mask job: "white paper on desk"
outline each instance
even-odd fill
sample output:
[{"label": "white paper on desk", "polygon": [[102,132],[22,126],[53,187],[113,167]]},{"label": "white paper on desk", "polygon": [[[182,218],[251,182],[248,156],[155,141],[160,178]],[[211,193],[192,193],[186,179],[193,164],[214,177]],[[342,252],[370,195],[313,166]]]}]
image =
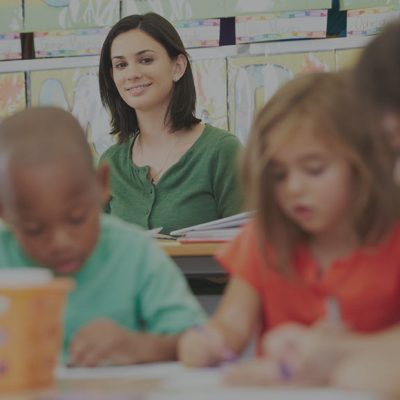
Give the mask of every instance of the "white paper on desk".
[{"label": "white paper on desk", "polygon": [[158,363],[145,365],[109,367],[89,368],[73,368],[59,367],[56,371],[56,379],[60,381],[76,380],[109,379],[153,379],[161,382],[161,388],[145,395],[146,400],[248,400],[378,400],[378,397],[371,394],[356,392],[350,392],[328,388],[276,388],[254,387],[233,387],[225,386],[222,382],[223,368],[188,369],[177,363]]},{"label": "white paper on desk", "polygon": [[331,388],[278,388],[256,387],[234,387],[223,384],[222,377],[224,372],[224,368],[213,368],[193,369],[183,367],[175,369],[174,373],[166,377],[163,383],[163,389],[162,393],[155,393],[151,395],[150,400],[229,400],[379,400],[373,395],[365,393],[344,391]]},{"label": "white paper on desk", "polygon": [[164,227],[156,227],[158,228],[154,228],[146,231],[147,234],[151,236],[154,236],[160,232],[163,228]]},{"label": "white paper on desk", "polygon": [[138,379],[149,378],[162,379],[174,374],[176,375],[182,368],[179,363],[155,363],[153,364],[126,366],[117,366],[88,368],[70,368],[62,366],[57,367],[55,373],[55,378],[58,380],[90,380],[138,378]]}]

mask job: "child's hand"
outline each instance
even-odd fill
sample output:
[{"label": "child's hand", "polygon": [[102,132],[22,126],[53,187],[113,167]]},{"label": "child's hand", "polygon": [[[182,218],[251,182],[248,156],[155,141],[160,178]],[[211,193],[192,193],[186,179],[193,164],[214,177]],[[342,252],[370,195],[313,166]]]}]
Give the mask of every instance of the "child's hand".
[{"label": "child's hand", "polygon": [[178,346],[178,357],[181,362],[187,366],[194,367],[202,367],[214,365],[226,361],[231,361],[234,357],[233,351],[227,348],[222,334],[218,329],[208,326],[196,327],[185,332],[179,341]]},{"label": "child's hand", "polygon": [[224,378],[227,384],[246,385],[297,384],[324,384],[330,379],[333,369],[337,364],[342,353],[335,342],[340,341],[340,333],[332,328],[320,323],[310,328],[297,324],[288,324],[274,329],[264,337],[264,357],[240,364],[229,371]]},{"label": "child's hand", "polygon": [[280,370],[281,380],[313,384],[323,384],[328,381],[332,370],[339,360],[342,355],[340,344],[341,338],[344,332],[341,328],[336,329],[323,323],[319,323],[311,327],[307,327],[297,324],[288,324],[273,330],[265,336],[263,346],[265,357],[276,364]]},{"label": "child's hand", "polygon": [[383,398],[398,399],[400,395],[400,371],[399,354],[397,350],[388,348],[384,351],[366,350],[343,358],[338,364],[332,374],[330,384],[346,390],[361,390],[379,393]]},{"label": "child's hand", "polygon": [[108,319],[98,319],[88,323],[76,333],[71,344],[69,357],[71,366],[80,367],[93,367],[103,365],[123,365],[135,363],[134,355],[129,350],[133,348],[132,344],[136,335],[132,332]]}]

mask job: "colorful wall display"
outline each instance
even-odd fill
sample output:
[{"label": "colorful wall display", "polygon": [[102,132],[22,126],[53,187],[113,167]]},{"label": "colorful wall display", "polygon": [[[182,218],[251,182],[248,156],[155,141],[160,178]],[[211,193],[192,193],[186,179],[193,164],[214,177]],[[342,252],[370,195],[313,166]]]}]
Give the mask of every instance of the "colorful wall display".
[{"label": "colorful wall display", "polygon": [[11,33],[1,34],[0,32],[0,60],[6,60],[21,59],[22,55],[21,43],[20,38],[20,33]]},{"label": "colorful wall display", "polygon": [[66,29],[75,29],[95,27],[112,26],[120,18],[120,4],[119,0],[24,0],[25,18],[25,31],[44,31]]},{"label": "colorful wall display", "polygon": [[347,37],[358,36],[366,36],[378,34],[386,24],[400,17],[400,4],[396,6],[392,6],[371,8],[351,10],[347,11]]},{"label": "colorful wall display", "polygon": [[236,43],[258,42],[265,41],[289,39],[297,39],[322,38],[326,37],[328,10],[305,10],[303,11],[293,11],[254,15],[252,16],[238,16],[235,21],[236,33]]},{"label": "colorful wall display", "polygon": [[227,67],[225,58],[216,58],[212,59],[196,60],[192,63],[192,68],[195,82],[197,99],[196,108],[196,116],[202,119],[203,122],[208,123],[223,129],[228,129],[227,106]]},{"label": "colorful wall display", "polygon": [[361,54],[363,50],[363,48],[355,48],[353,49],[347,49],[337,50],[335,51],[336,61],[336,68],[337,70],[341,70],[353,67],[357,61]]},{"label": "colorful wall display", "polygon": [[285,11],[291,11],[317,9],[330,9],[332,5],[332,0],[226,0],[143,0],[122,0],[122,16],[152,11],[157,13],[172,21],[228,17],[242,15],[249,15],[255,13],[265,13]]},{"label": "colorful wall display", "polygon": [[109,114],[102,104],[100,98],[98,83],[97,67],[91,67],[87,68],[75,68],[52,70],[34,71],[30,73],[30,81],[31,105],[35,106],[42,105],[48,105],[57,106],[65,110],[69,110],[79,121],[86,132],[87,138],[92,147],[95,154],[100,155],[113,143],[110,133]]},{"label": "colorful wall display", "polygon": [[289,0],[225,0],[225,15],[229,16],[250,15],[256,13],[271,13],[285,11],[313,10],[324,9],[330,9],[332,6],[332,0],[295,0],[297,1]]},{"label": "colorful wall display", "polygon": [[70,30],[66,30],[46,32],[34,32],[35,57],[38,58],[74,56],[81,55],[95,55],[100,54],[102,46],[110,28],[106,28],[93,28]]},{"label": "colorful wall display", "polygon": [[180,36],[185,47],[186,48],[206,47],[219,46],[220,28],[220,19],[206,19],[204,20],[200,20],[178,21],[173,23]]},{"label": "colorful wall display", "polygon": [[14,73],[0,73],[0,121],[18,111],[20,111],[26,108],[25,81],[25,74],[22,72],[18,72]]},{"label": "colorful wall display", "polygon": [[219,18],[225,16],[225,5],[224,0],[152,0],[148,1],[138,0],[122,0],[122,16],[134,14],[142,14],[148,12],[156,12],[172,22],[185,20],[198,19]]},{"label": "colorful wall display", "polygon": [[335,70],[335,57],[333,51],[325,52],[297,53],[266,56],[244,57],[236,57],[228,58],[228,103],[229,129],[238,136],[242,143],[246,142],[254,115],[271,97],[279,87],[291,79],[298,74],[316,71],[331,71]]},{"label": "colorful wall display", "polygon": [[348,10],[355,9],[368,8],[384,6],[395,6],[400,5],[400,0],[339,0],[339,6],[340,10]]},{"label": "colorful wall display", "polygon": [[0,25],[0,33],[18,32],[22,31],[23,27],[23,17],[22,0],[1,0]]}]

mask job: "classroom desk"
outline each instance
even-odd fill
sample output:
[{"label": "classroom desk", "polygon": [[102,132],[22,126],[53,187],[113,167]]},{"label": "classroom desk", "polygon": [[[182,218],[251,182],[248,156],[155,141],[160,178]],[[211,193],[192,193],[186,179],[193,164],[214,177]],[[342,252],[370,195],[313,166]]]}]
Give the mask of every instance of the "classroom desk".
[{"label": "classroom desk", "polygon": [[56,375],[58,379],[51,389],[32,391],[14,395],[9,394],[0,397],[0,399],[15,400],[229,400],[337,400],[382,400],[374,394],[355,392],[348,392],[331,388],[289,388],[229,387],[222,384],[222,370],[218,368],[208,368],[197,370],[185,368],[178,363],[164,363],[138,366],[65,370],[65,368],[59,369]]},{"label": "classroom desk", "polygon": [[181,269],[187,278],[198,278],[221,277],[226,276],[226,272],[220,267],[213,257],[215,251],[224,243],[206,243],[186,244],[182,244],[176,241],[168,240],[157,240],[161,247],[167,254],[173,258],[176,263]]}]

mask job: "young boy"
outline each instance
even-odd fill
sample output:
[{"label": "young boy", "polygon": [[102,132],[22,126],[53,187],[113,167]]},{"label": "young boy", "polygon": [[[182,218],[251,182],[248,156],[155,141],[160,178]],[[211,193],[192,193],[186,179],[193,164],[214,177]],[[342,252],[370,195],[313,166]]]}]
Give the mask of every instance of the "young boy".
[{"label": "young boy", "polygon": [[81,128],[73,116],[61,109],[46,107],[27,109],[8,118],[0,125],[0,216],[6,224],[0,227],[0,267],[40,266],[52,269],[55,274],[73,276],[77,286],[68,298],[65,321],[64,356],[71,366],[95,366],[103,364],[128,364],[175,359],[178,333],[204,320],[203,312],[189,290],[184,278],[171,261],[141,229],[109,216],[101,215],[102,204],[108,199],[108,168],[104,165],[95,171],[89,146]]}]

